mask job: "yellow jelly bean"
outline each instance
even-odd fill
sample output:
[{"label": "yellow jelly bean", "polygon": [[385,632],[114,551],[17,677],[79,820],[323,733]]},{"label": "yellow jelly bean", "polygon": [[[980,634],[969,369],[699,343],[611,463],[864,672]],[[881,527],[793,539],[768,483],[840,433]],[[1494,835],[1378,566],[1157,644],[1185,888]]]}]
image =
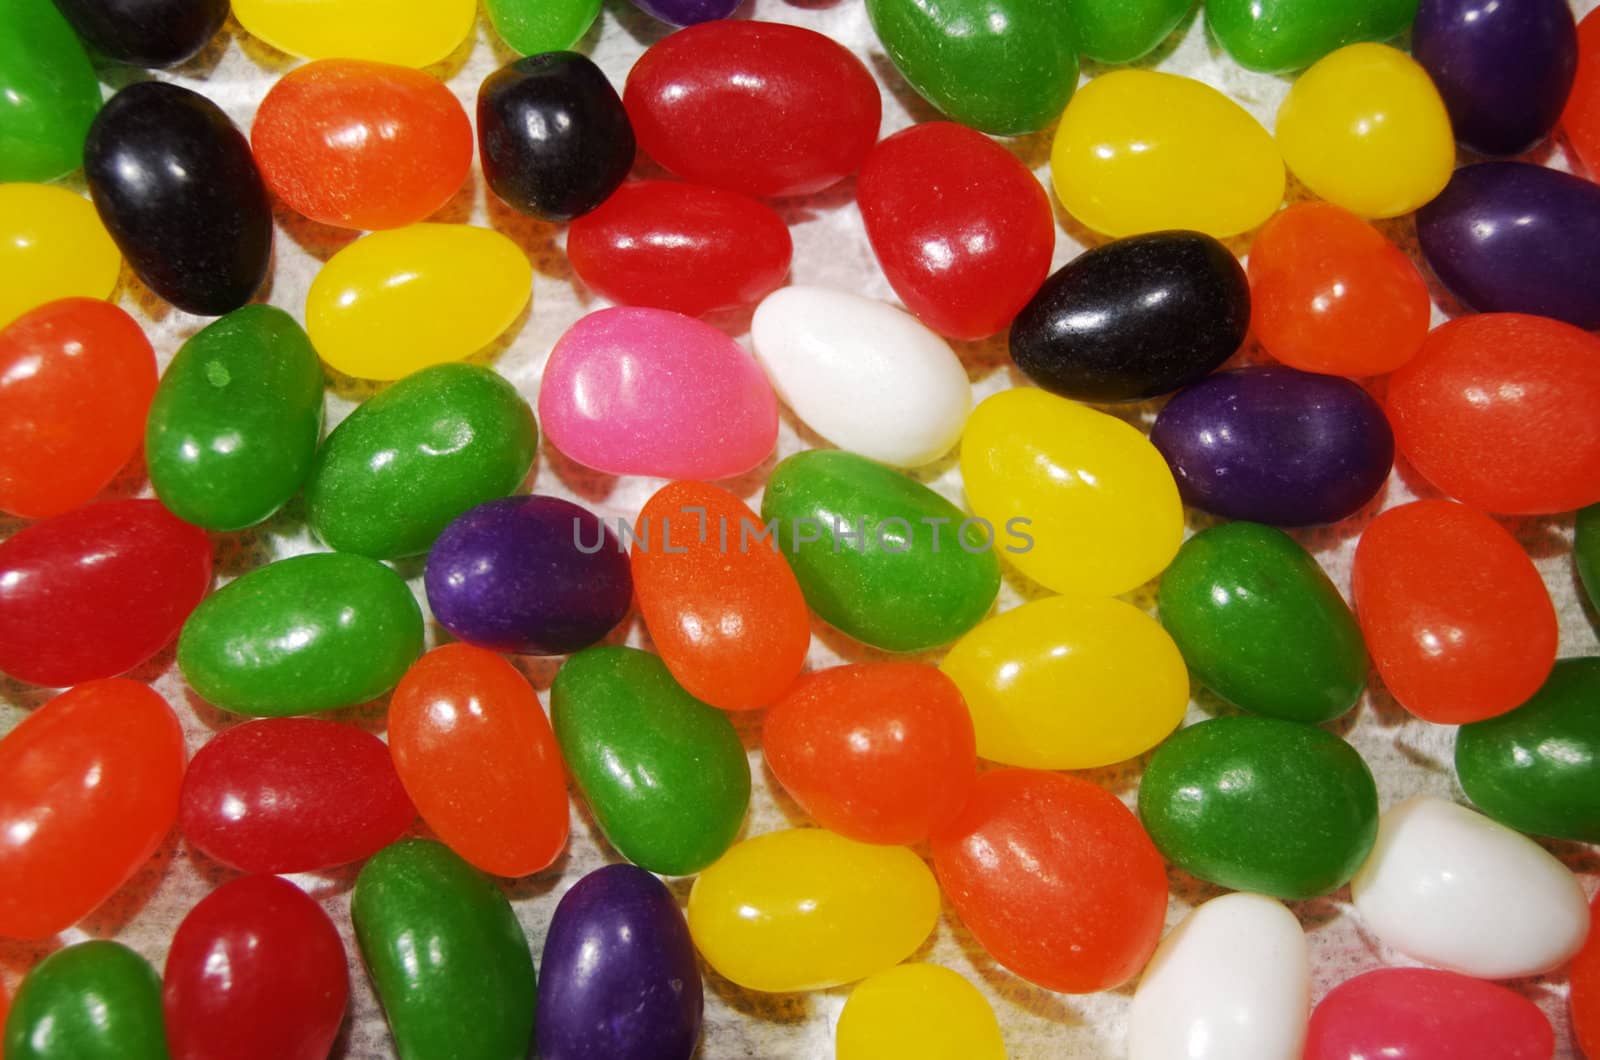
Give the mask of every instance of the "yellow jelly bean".
[{"label": "yellow jelly bean", "polygon": [[115,289],[121,269],[121,254],[104,228],[90,200],[57,186],[23,183],[0,184],[0,328],[44,303],[70,297],[108,298]]},{"label": "yellow jelly bean", "polygon": [[333,58],[361,59],[422,68],[444,60],[461,45],[473,27],[477,6],[474,0],[233,0],[232,11],[247,32],[283,52],[312,59]]},{"label": "yellow jelly bean", "polygon": [[697,949],[717,972],[739,985],[758,991],[781,992],[822,989],[852,982],[894,966],[915,951],[933,929],[939,913],[939,891],[931,870],[908,848],[859,843],[820,829],[791,829],[760,835],[737,844],[695,880],[688,903],[688,926]]},{"label": "yellow jelly bean", "polygon": [[962,691],[973,719],[979,757],[1000,763],[1051,770],[1094,768],[1127,760],[1155,746],[1178,726],[1185,713],[1190,689],[1185,664],[1171,637],[1157,621],[1125,602],[1109,598],[1053,597],[1029,603],[982,622],[954,645],[940,666]]},{"label": "yellow jelly bean", "polygon": [[1170,229],[1191,229],[1222,237],[1250,230],[1265,221],[1282,203],[1285,181],[1283,163],[1270,135],[1253,117],[1220,92],[1200,82],[1175,75],[1132,69],[1103,74],[1078,91],[1062,115],[1052,148],[1052,180],[1059,199],[1072,216],[1093,230],[1117,237]]},{"label": "yellow jelly bean", "polygon": [[1167,463],[1141,432],[1119,419],[1034,388],[1004,390],[981,403],[969,419],[961,445],[960,464],[967,497],[974,514],[1000,527],[1017,518],[1034,543],[1020,551],[1009,547],[1002,554],[1024,574],[1057,592],[1107,597],[1132,590],[1161,572],[1175,555],[1182,539],[1183,513],[1176,486]]},{"label": "yellow jelly bean", "polygon": [[1367,218],[1388,218],[1411,212],[1434,198],[1449,182],[1456,155],[1452,131],[1446,108],[1426,71],[1410,57],[1389,46],[1365,43],[1338,49],[1309,68],[1292,87],[1277,114],[1276,137],[1286,162],[1297,178],[1316,195]]},{"label": "yellow jelly bean", "polygon": [[360,378],[386,380],[398,378],[430,365],[465,358],[487,346],[513,323],[531,297],[532,269],[524,253],[513,241],[495,231],[461,225],[421,224],[368,235],[337,252],[314,278],[306,302],[307,331],[320,356],[335,370]]},{"label": "yellow jelly bean", "polygon": [[1005,1060],[1006,1053],[998,1021],[987,1000],[969,981],[951,970],[932,964],[904,964],[870,977],[853,990],[840,1015],[836,1033],[836,1060]]}]

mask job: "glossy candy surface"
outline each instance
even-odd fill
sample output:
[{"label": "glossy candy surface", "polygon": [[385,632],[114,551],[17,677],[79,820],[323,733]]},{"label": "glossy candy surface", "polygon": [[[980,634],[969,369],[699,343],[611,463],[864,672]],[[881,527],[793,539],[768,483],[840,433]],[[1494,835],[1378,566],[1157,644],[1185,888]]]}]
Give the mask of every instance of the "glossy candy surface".
[{"label": "glossy candy surface", "polygon": [[1208,28],[1232,59],[1248,69],[1282,74],[1305,67],[1345,45],[1360,41],[1389,39],[1409,27],[1417,10],[1417,0],[1208,0],[1205,10]]},{"label": "glossy candy surface", "polygon": [[905,963],[870,977],[854,988],[839,1015],[835,1039],[835,1060],[1005,1060],[1006,1052],[999,1024],[985,996],[965,978],[943,966],[925,963]]},{"label": "glossy candy surface", "polygon": [[9,1014],[5,1014],[4,1053],[9,1060],[166,1060],[169,1055],[161,1005],[161,980],[146,960],[116,941],[90,940],[60,949],[41,960],[23,981]]},{"label": "glossy candy surface", "polygon": [[656,18],[673,25],[684,26],[730,17],[740,6],[740,0],[631,0],[635,6]]},{"label": "glossy candy surface", "polygon": [[1600,18],[1591,10],[1577,25],[1577,57],[1575,77],[1561,119],[1561,130],[1583,167],[1591,176],[1600,171]]},{"label": "glossy candy surface", "polygon": [[1064,8],[1076,34],[1079,49],[1084,55],[1098,62],[1109,64],[1131,63],[1155,49],[1181,24],[1194,5],[1192,0],[1067,0]]},{"label": "glossy candy surface", "polygon": [[1591,923],[1588,936],[1579,953],[1574,957],[1570,969],[1570,1003],[1574,1032],[1580,1048],[1591,1057],[1600,1051],[1600,895],[1591,902]]},{"label": "glossy candy surface", "polygon": [[494,30],[508,46],[519,54],[526,55],[571,49],[584,37],[599,15],[601,8],[600,0],[486,0],[485,6]]},{"label": "glossy candy surface", "polygon": [[1445,971],[1421,968],[1378,968],[1341,983],[1318,1004],[1311,1017],[1303,1060],[1344,1060],[1380,1056],[1397,1060],[1551,1060],[1556,1042],[1549,1021],[1534,1002],[1505,987]]},{"label": "glossy candy surface", "polygon": [[115,61],[143,67],[168,67],[178,65],[203,50],[228,18],[229,4],[224,0],[107,0],[61,0],[56,4],[81,39],[100,55]]},{"label": "glossy candy surface", "polygon": [[71,298],[108,298],[116,287],[121,269],[121,256],[88,199],[58,186],[23,183],[0,183],[0,328],[6,327],[22,314],[56,300]]},{"label": "glossy candy surface", "polygon": [[284,0],[233,0],[232,11],[242,27],[249,33],[281,51],[311,59],[338,58],[367,60],[413,67],[428,67],[449,57],[472,31],[477,7],[471,0]]},{"label": "glossy candy surface", "polygon": [[85,137],[102,100],[97,76],[77,36],[51,0],[8,0],[0,9],[0,182],[53,180],[79,168]]}]

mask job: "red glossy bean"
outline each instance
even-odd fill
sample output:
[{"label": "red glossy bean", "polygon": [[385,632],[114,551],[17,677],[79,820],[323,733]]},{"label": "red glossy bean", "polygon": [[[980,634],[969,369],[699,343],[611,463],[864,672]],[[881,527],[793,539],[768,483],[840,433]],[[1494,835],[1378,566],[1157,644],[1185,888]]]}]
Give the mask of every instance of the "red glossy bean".
[{"label": "red glossy bean", "polygon": [[1413,968],[1384,968],[1363,974],[1336,987],[1312,1012],[1303,1060],[1550,1060],[1554,1052],[1554,1035],[1548,1020],[1531,1000],[1500,986],[1447,971]]},{"label": "red glossy bean", "polygon": [[1573,959],[1570,970],[1570,1004],[1574,1030],[1578,1045],[1588,1057],[1600,1057],[1600,893],[1596,893],[1590,904],[1590,929],[1583,947]]}]

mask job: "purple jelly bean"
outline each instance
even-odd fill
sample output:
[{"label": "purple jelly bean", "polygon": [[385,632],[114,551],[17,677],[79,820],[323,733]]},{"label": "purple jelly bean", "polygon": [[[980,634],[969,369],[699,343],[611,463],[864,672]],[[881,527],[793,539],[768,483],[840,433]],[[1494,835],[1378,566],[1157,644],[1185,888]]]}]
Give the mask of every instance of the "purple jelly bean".
[{"label": "purple jelly bean", "polygon": [[436,620],[461,641],[502,652],[548,655],[571,653],[598,642],[626,615],[632,600],[631,566],[614,533],[595,515],[577,504],[548,496],[521,496],[487,502],[464,513],[445,528],[428,555],[424,581],[429,603]]},{"label": "purple jelly bean", "polygon": [[702,983],[688,927],[670,891],[653,874],[629,864],[614,864],[587,874],[562,897],[551,920],[543,948],[535,1023],[539,1054],[545,1060],[689,1060],[697,1047],[703,1015]]},{"label": "purple jelly bean", "polygon": [[1185,503],[1224,517],[1282,526],[1305,526],[1336,522],[1357,511],[1380,491],[1393,464],[1394,440],[1382,408],[1361,386],[1347,379],[1271,365],[1214,374],[1176,394],[1159,415],[1150,438],[1170,465]]},{"label": "purple jelly bean", "polygon": [[678,26],[686,26],[730,17],[739,7],[743,0],[631,0],[636,7],[661,21]]}]

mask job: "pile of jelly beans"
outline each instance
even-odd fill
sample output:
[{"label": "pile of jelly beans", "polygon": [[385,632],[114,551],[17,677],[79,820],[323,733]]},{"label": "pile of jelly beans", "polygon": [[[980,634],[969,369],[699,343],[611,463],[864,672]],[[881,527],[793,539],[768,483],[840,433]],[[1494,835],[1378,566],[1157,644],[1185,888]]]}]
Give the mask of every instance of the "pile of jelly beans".
[{"label": "pile of jelly beans", "polygon": [[[1271,133],[1229,97],[1150,58],[1200,15],[1191,0],[863,0],[880,67],[807,27],[734,16],[735,0],[632,0],[662,27],[618,87],[584,52],[600,0],[487,0],[492,30],[516,57],[481,82],[471,118],[444,81],[477,19],[473,0],[234,0],[230,12],[250,47],[299,58],[256,103],[248,138],[208,97],[138,68],[193,68],[231,15],[224,0],[0,0],[0,513],[0,674],[51,693],[0,740],[0,938],[45,941],[91,921],[173,833],[223,880],[176,925],[161,972],[116,940],[53,946],[1,1003],[4,1060],[317,1060],[341,1049],[354,974],[369,976],[401,1058],[667,1060],[733,1055],[704,1025],[706,993],[850,990],[831,1032],[840,1060],[990,1060],[1008,1055],[999,1017],[969,977],[918,958],[943,916],[988,980],[1067,994],[1131,991],[1119,1037],[1133,1060],[1538,1060],[1600,1051],[1600,917],[1574,870],[1600,841],[1600,658],[1563,658],[1552,593],[1506,517],[1541,517],[1594,603],[1600,591],[1600,184],[1600,14],[1577,21],[1566,0],[1205,0],[1205,30],[1230,63],[1292,78]],[[796,246],[774,203],[846,188],[897,304],[788,280]],[[1421,794],[1384,807],[1371,769],[1343,734],[1357,704],[1453,730],[1458,801]],[[560,232],[576,283],[601,300],[550,348],[534,397],[493,368],[528,314],[535,266],[516,234],[524,216]],[[269,304],[276,212],[339,234],[294,315]],[[1311,938],[1332,896],[1391,964],[1313,994]],[[658,480],[629,519],[525,488],[541,453],[571,470]],[[218,578],[217,547],[267,523],[304,522],[318,548]],[[615,862],[572,881],[562,872],[576,800]],[[122,301],[211,319],[161,356]],[[791,827],[751,835],[752,756],[792,803]],[[445,224],[476,162],[504,226]],[[1302,530],[1357,541],[1348,604]],[[345,925],[290,877],[343,871],[355,879]],[[974,406],[974,356],[1005,347],[1018,376]],[[918,94],[933,117],[881,139],[885,90]],[[523,877],[560,901],[532,934],[504,886]],[[1558,1028],[1512,981],[1547,975],[1570,996]],[[1048,188],[1005,137],[1050,136]],[[372,395],[324,433],[329,384]],[[1058,215],[1093,247],[1054,270]],[[1173,884],[1219,894],[1167,925]],[[150,685],[172,661],[186,697],[171,703]],[[774,462],[783,417],[809,447]],[[180,712],[216,730],[190,754]],[[958,468],[961,505],[925,483]],[[815,637],[846,662],[808,669]],[[1205,718],[1183,727],[1193,688],[1204,688]],[[1414,215],[1417,261],[1392,240]],[[1430,274],[1453,318],[1433,327]],[[1027,602],[998,611],[1003,582]],[[1396,475],[1417,501],[1385,499]]]}]

